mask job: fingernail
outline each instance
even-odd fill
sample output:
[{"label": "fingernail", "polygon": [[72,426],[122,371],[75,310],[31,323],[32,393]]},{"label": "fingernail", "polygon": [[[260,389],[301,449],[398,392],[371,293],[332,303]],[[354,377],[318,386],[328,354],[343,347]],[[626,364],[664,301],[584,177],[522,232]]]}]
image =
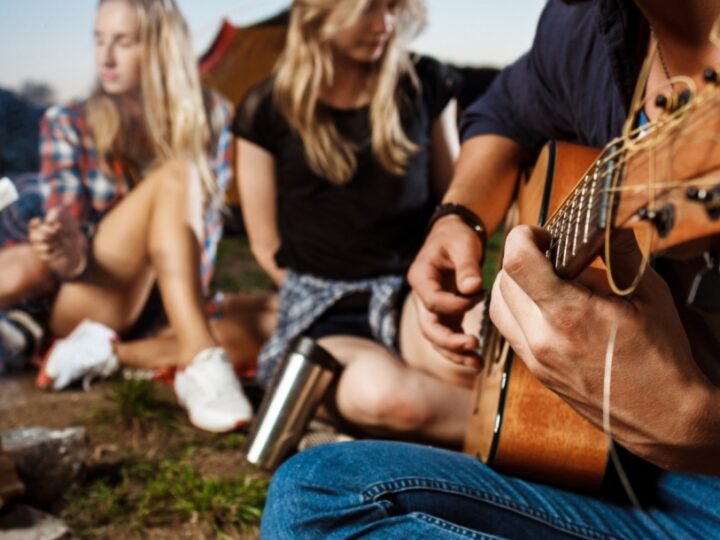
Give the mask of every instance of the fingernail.
[{"label": "fingernail", "polygon": [[464,278],[461,282],[461,286],[464,288],[470,288],[479,286],[481,282],[480,278],[476,276],[471,276]]}]

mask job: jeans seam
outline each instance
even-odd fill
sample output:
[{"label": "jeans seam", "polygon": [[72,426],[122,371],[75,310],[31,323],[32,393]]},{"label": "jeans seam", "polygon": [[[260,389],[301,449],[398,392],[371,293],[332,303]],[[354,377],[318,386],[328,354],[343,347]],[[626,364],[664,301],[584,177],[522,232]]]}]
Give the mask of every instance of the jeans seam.
[{"label": "jeans seam", "polygon": [[363,502],[372,501],[376,503],[381,496],[390,493],[430,488],[439,491],[467,496],[520,514],[554,528],[589,540],[609,540],[617,538],[608,533],[583,525],[579,525],[560,518],[556,518],[525,505],[521,505],[510,499],[500,497],[491,493],[471,489],[466,486],[435,480],[413,477],[409,478],[403,478],[388,482],[380,482],[372,485],[362,492]]},{"label": "jeans seam", "polygon": [[424,513],[420,512],[412,512],[410,515],[427,523],[442,529],[462,536],[479,540],[498,540],[500,537],[472,530]]}]

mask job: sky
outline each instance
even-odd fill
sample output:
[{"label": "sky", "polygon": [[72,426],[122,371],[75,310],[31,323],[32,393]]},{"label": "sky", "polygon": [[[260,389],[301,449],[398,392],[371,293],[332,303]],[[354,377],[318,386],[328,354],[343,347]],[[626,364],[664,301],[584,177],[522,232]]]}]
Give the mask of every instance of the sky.
[{"label": "sky", "polygon": [[[0,0],[0,88],[17,89],[25,81],[48,83],[55,89],[60,100],[86,96],[94,80],[92,28],[97,0]],[[521,54],[530,46],[537,19],[546,0],[426,0],[429,12],[429,23],[423,34],[413,43],[412,49],[445,61],[468,66],[504,66]],[[207,49],[219,28],[223,17],[238,25],[250,24],[275,14],[289,5],[289,0],[177,0],[190,26],[198,56]]]}]

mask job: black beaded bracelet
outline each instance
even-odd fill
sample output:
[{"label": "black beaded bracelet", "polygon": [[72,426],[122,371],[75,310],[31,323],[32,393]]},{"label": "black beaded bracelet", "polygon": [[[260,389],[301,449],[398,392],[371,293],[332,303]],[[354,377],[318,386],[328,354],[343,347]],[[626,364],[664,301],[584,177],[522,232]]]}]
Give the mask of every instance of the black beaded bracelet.
[{"label": "black beaded bracelet", "polygon": [[478,235],[483,249],[482,259],[484,260],[485,250],[487,246],[487,233],[483,222],[473,211],[463,205],[456,203],[448,202],[438,206],[431,216],[426,229],[426,234],[429,233],[434,224],[440,219],[449,215],[456,215]]}]

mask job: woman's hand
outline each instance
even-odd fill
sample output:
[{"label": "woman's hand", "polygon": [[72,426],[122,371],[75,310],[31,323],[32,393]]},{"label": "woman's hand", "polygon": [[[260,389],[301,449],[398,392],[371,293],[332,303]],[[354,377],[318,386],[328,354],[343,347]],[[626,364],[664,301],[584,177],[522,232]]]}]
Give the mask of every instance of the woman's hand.
[{"label": "woman's hand", "polygon": [[[562,397],[581,414],[598,427],[602,426],[603,381],[606,353],[612,327],[618,327],[613,356],[610,412],[612,437],[633,452],[665,468],[720,474],[717,454],[720,449],[720,392],[702,374],[693,359],[689,344],[666,283],[652,270],[648,269],[631,297],[622,298],[593,291],[577,283],[559,279],[543,252],[549,241],[547,233],[541,229],[521,225],[512,230],[507,239],[503,267],[495,282],[490,311],[493,322],[533,373],[542,383]],[[630,277],[637,271],[641,257],[633,238],[614,245],[613,269],[616,275]]]},{"label": "woman's hand", "polygon": [[64,208],[52,208],[47,213],[44,219],[34,218],[28,223],[30,243],[38,257],[46,263],[51,270],[64,280],[77,278],[86,268],[88,261],[88,248],[87,239],[81,230],[78,220]]}]

